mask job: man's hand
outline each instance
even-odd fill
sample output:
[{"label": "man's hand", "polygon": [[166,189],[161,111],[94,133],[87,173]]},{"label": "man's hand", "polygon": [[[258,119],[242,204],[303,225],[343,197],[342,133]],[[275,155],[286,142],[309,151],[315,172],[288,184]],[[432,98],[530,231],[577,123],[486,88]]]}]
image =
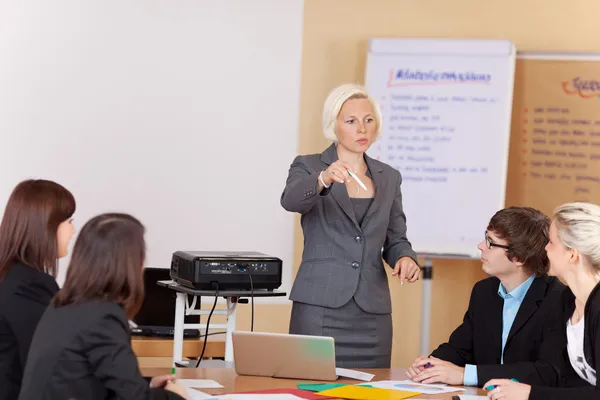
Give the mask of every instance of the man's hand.
[{"label": "man's hand", "polygon": [[[421,372],[414,377],[413,381],[425,384],[444,383],[451,385],[463,385],[464,381],[464,368],[456,366],[455,364],[432,357],[430,357],[414,363],[413,366],[416,368],[424,368]],[[431,365],[426,368],[427,364]]]}]

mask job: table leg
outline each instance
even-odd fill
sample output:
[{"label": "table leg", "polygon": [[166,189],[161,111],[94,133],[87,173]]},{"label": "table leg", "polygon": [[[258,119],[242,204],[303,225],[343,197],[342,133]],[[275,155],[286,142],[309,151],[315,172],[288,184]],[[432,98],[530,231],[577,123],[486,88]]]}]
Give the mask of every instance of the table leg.
[{"label": "table leg", "polygon": [[232,334],[236,327],[236,312],[237,298],[233,302],[231,297],[227,297],[227,316],[226,331],[225,354],[225,360],[230,362],[234,361]]},{"label": "table leg", "polygon": [[181,362],[182,360],[184,331],[184,325],[186,301],[186,293],[177,292],[176,295],[175,318],[174,323],[174,334],[173,341],[174,345],[173,352],[173,366],[177,362]]}]

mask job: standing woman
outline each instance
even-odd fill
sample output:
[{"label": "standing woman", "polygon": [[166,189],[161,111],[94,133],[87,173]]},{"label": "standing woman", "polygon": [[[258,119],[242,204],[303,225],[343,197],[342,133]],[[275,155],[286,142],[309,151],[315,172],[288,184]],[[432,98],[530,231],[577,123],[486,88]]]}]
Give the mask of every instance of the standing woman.
[{"label": "standing woman", "polygon": [[94,218],[85,224],[75,244],[64,286],[57,294],[39,322],[31,346],[19,399],[26,400],[63,399],[118,400],[181,399],[187,396],[185,388],[173,383],[174,376],[162,376],[153,378],[149,386],[139,371],[137,359],[131,347],[128,318],[132,318],[139,309],[144,298],[143,267],[145,255],[144,227],[137,219],[125,214],[104,214]]},{"label": "standing woman", "polygon": [[420,271],[415,254],[407,237],[406,217],[403,211],[400,173],[385,163],[370,158],[365,153],[377,138],[381,130],[382,119],[379,107],[373,98],[360,85],[346,84],[335,89],[327,96],[323,113],[323,135],[333,143],[322,153],[296,157],[291,166],[281,201],[282,206],[288,211],[300,213],[304,239],[303,257],[290,296],[293,303],[289,333],[334,337],[335,343],[336,365],[340,367],[359,368],[389,368],[391,363],[392,333],[391,302],[387,278],[382,258],[393,268],[393,275],[399,276],[401,283],[417,281]]},{"label": "standing woman", "polygon": [[488,393],[488,397],[495,400],[503,399],[514,400],[538,399],[542,400],[563,399],[591,400],[600,398],[600,382],[597,376],[600,366],[600,206],[588,203],[567,203],[557,209],[549,231],[549,243],[545,246],[550,264],[550,274],[557,276],[567,284],[568,289],[564,291],[562,315],[567,343],[563,370],[567,371],[563,384],[570,387],[557,388],[551,387],[532,386],[501,379],[495,379],[488,382],[484,386],[497,386]]},{"label": "standing woman", "polygon": [[76,204],[73,195],[61,185],[47,180],[26,180],[17,185],[8,200],[0,227],[0,399],[17,399],[30,345],[36,327],[46,308],[59,288],[55,280],[58,259],[67,255],[68,244],[74,233],[71,216],[75,213]]}]

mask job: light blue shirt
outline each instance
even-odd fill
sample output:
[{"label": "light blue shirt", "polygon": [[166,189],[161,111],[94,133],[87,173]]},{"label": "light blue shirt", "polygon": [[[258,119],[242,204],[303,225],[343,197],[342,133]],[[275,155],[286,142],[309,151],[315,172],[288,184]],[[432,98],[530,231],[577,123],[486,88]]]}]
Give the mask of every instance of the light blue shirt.
[{"label": "light blue shirt", "polygon": [[[504,349],[507,341],[510,330],[523,300],[535,278],[535,273],[508,294],[501,282],[499,286],[498,294],[504,301],[502,319],[502,345],[501,364],[503,364]],[[464,376],[464,386],[478,386],[477,367],[474,365],[467,364],[465,367]]]}]

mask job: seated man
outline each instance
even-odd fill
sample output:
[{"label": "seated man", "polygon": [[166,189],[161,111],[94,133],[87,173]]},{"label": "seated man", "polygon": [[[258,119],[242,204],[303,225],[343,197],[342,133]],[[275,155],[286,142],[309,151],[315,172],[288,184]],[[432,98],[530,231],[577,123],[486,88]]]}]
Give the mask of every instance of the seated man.
[{"label": "seated man", "polygon": [[481,253],[482,268],[490,277],[476,283],[472,291],[469,305],[462,324],[451,335],[448,343],[441,344],[428,358],[418,357],[406,372],[413,381],[424,383],[445,383],[455,385],[480,386],[493,378],[514,378],[521,382],[558,386],[560,377],[562,351],[566,344],[565,330],[559,318],[560,297],[565,285],[555,278],[546,276],[550,265],[545,250],[548,239],[550,219],[535,208],[512,207],[498,211],[490,220],[484,239],[478,246]]}]

